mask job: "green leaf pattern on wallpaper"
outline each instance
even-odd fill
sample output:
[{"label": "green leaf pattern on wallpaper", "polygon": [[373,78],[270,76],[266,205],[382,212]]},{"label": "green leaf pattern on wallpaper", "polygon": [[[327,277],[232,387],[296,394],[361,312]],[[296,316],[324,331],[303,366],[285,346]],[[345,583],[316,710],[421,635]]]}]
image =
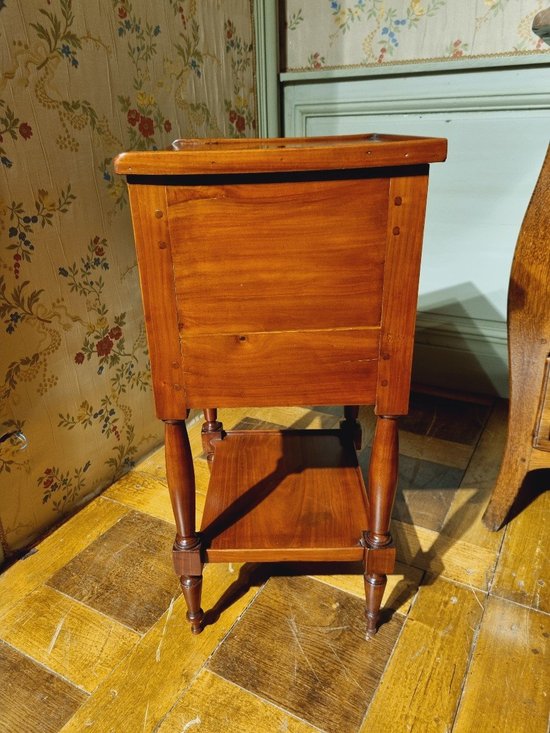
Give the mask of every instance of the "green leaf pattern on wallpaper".
[{"label": "green leaf pattern on wallpaper", "polygon": [[195,0],[167,0],[161,4],[137,0],[99,0],[96,4],[65,0],[29,0],[24,3],[0,3],[0,33],[5,41],[0,80],[0,167],[4,180],[0,201],[0,320],[1,324],[0,367],[0,531],[4,553],[24,546],[53,522],[122,474],[161,439],[161,428],[153,413],[149,364],[125,182],[113,173],[113,157],[125,149],[152,150],[166,146],[176,137],[243,136],[255,133],[255,114],[251,0],[200,3]]},{"label": "green leaf pattern on wallpaper", "polygon": [[546,51],[547,47],[530,31],[533,16],[545,7],[544,0],[468,0],[462,3],[449,0],[288,0],[286,4],[286,53],[288,70],[373,66],[388,63],[414,63],[431,60],[449,60],[467,57],[510,55]]}]

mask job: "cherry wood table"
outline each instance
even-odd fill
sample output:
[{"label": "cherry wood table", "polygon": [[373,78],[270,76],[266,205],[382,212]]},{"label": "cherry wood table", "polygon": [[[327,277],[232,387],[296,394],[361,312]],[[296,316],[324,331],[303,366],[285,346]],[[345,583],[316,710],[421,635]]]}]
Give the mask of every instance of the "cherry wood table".
[{"label": "cherry wood table", "polygon": [[[192,632],[199,633],[202,627],[201,591],[203,563],[237,561],[364,561],[368,636],[375,634],[386,575],[394,570],[395,552],[389,528],[397,477],[398,444],[397,417],[408,411],[411,363],[429,163],[446,159],[446,140],[370,134],[344,137],[250,140],[177,140],[169,151],[124,153],[116,159],[115,170],[127,176],[146,321],[157,415],[165,424],[167,478],[177,529],[172,558],[187,602]],[[219,407],[343,404],[344,417],[339,430],[225,431],[216,414]],[[191,408],[204,409],[203,443],[212,468],[201,530],[196,531],[194,473],[185,420]],[[366,490],[355,453],[361,442],[357,405],[374,405],[377,421]]]}]

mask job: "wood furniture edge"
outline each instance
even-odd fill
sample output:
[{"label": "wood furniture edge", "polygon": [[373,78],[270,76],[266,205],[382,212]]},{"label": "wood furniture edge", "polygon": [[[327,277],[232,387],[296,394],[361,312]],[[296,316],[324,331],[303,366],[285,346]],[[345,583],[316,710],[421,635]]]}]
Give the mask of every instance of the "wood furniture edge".
[{"label": "wood furniture edge", "polygon": [[171,175],[221,173],[252,173],[277,171],[314,170],[330,170],[413,165],[445,161],[447,153],[447,140],[442,138],[391,136],[371,134],[343,137],[346,143],[339,147],[333,144],[331,137],[307,138],[308,144],[297,144],[298,138],[275,138],[255,144],[258,139],[198,141],[186,140],[187,147],[178,150],[148,151],[132,151],[119,154],[114,161],[115,173],[126,175]]}]

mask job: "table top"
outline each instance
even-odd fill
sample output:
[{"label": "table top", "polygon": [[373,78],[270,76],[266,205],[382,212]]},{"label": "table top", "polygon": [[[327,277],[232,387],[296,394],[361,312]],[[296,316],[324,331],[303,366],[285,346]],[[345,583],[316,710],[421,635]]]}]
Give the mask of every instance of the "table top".
[{"label": "table top", "polygon": [[295,138],[213,139],[183,139],[174,141],[170,149],[159,151],[131,151],[120,154],[115,160],[115,171],[120,174],[145,176],[164,175],[188,175],[222,173],[249,173],[279,171],[320,170],[337,170],[418,165],[446,160],[447,141],[442,138],[390,135],[370,133],[359,135]]}]

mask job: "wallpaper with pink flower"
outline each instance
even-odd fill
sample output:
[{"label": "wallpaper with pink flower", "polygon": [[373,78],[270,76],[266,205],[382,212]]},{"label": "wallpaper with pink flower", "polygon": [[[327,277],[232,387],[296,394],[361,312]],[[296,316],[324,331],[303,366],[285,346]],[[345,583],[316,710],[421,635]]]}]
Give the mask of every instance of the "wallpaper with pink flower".
[{"label": "wallpaper with pink flower", "polygon": [[125,182],[113,173],[112,159],[122,150],[162,148],[178,137],[255,136],[255,108],[251,0],[164,0],[154,3],[143,0],[25,0],[0,0],[0,176],[0,236],[0,559],[24,547],[53,524],[104,488],[161,441],[161,428],[153,413],[150,373]]},{"label": "wallpaper with pink flower", "polygon": [[288,0],[285,5],[286,19],[285,45],[286,49],[286,70],[318,70],[324,68],[358,67],[397,63],[405,64],[427,61],[445,61],[470,57],[486,57],[550,53],[547,46],[531,31],[532,20],[537,13],[549,5],[545,0]]}]

